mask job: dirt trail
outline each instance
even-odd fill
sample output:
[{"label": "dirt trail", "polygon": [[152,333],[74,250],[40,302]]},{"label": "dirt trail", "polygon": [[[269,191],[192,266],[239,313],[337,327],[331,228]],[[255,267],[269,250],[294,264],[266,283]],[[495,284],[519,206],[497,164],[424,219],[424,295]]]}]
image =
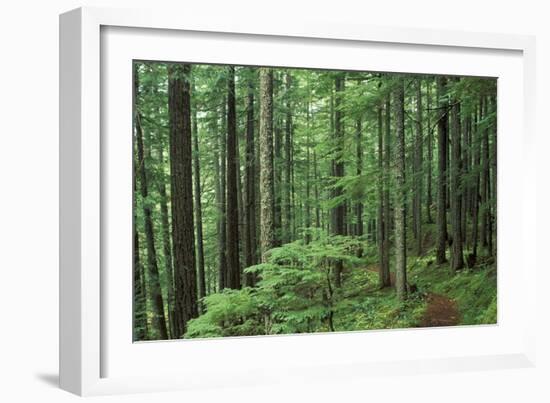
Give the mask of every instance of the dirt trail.
[{"label": "dirt trail", "polygon": [[[426,310],[421,319],[419,325],[421,327],[432,327],[451,326],[458,325],[460,318],[460,314],[456,302],[449,298],[443,295],[434,293],[428,293],[426,296],[427,306]],[[378,264],[373,264],[366,268],[370,271],[378,272],[379,268]],[[394,283],[394,273],[391,271],[390,276],[392,286]]]},{"label": "dirt trail", "polygon": [[429,293],[426,298],[427,300],[427,308],[420,322],[420,327],[428,327],[451,326],[458,325],[460,317],[456,302],[443,295],[433,293]]}]

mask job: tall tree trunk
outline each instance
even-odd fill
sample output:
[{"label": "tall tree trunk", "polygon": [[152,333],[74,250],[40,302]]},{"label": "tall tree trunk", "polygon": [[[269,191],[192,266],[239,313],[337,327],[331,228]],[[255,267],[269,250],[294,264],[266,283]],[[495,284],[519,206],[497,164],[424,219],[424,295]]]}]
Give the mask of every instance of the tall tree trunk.
[{"label": "tall tree trunk", "polygon": [[456,271],[463,268],[463,253],[462,230],[462,219],[461,215],[462,211],[462,187],[461,183],[462,173],[461,148],[460,149],[461,139],[460,114],[460,107],[457,99],[453,99],[453,105],[451,109],[452,135],[451,181],[451,212],[452,232],[451,265],[451,270]]},{"label": "tall tree trunk", "polygon": [[273,188],[273,74],[271,69],[267,68],[260,68],[260,131],[259,135],[260,159],[260,233],[261,261],[267,262],[267,252],[274,247],[274,236],[273,207],[274,203],[272,190]]},{"label": "tall tree trunk", "polygon": [[429,79],[426,84],[427,104],[427,125],[428,129],[427,136],[428,161],[427,168],[427,196],[426,209],[427,223],[433,223],[433,219],[431,214],[431,210],[433,203],[432,181],[433,169],[433,129],[431,125],[430,113],[431,111],[431,90],[432,84]]},{"label": "tall tree trunk", "polygon": [[387,245],[387,238],[385,221],[388,217],[384,217],[385,208],[384,204],[385,200],[384,181],[385,183],[384,160],[383,123],[382,106],[379,106],[377,110],[378,126],[378,191],[379,195],[378,210],[378,243],[379,265],[379,283],[381,287],[384,287],[390,285],[390,278],[389,271],[385,270],[388,266],[386,261],[387,255],[384,249]]},{"label": "tall tree trunk", "polygon": [[481,152],[480,131],[479,124],[482,114],[481,103],[479,106],[479,111],[476,111],[475,134],[472,138],[473,139],[472,143],[474,148],[473,163],[473,167],[475,167],[474,185],[472,191],[472,237],[471,235],[472,252],[468,260],[468,264],[470,267],[474,266],[477,258],[478,236],[479,223],[480,179],[480,174],[478,168],[480,166]]},{"label": "tall tree trunk", "polygon": [[[168,335],[164,310],[164,306],[160,282],[159,275],[153,229],[152,211],[148,199],[148,181],[143,140],[143,131],[141,119],[141,115],[138,111],[135,118],[136,124],[136,139],[138,158],[138,173],[140,180],[140,190],[142,201],[147,252],[148,281],[149,285],[148,293],[151,297],[153,312],[153,327],[160,339],[168,339]],[[136,105],[138,105],[140,91],[139,87],[138,70],[136,63],[134,75],[134,89],[136,100]]]},{"label": "tall tree trunk", "polygon": [[319,176],[317,162],[317,156],[315,146],[313,149],[313,159],[314,181],[314,186],[315,208],[315,214],[316,228],[321,228],[321,215],[319,195]]},{"label": "tall tree trunk", "polygon": [[293,214],[291,201],[292,185],[292,169],[291,165],[292,153],[292,107],[290,93],[292,82],[292,78],[291,74],[288,70],[285,76],[286,117],[285,118],[285,143],[284,147],[285,155],[285,167],[284,206],[285,225],[284,226],[284,242],[286,243],[292,241],[292,224]]},{"label": "tall tree trunk", "polygon": [[221,164],[220,165],[222,142],[219,132],[218,120],[215,111],[211,119],[211,133],[213,133],[215,139],[214,146],[214,151],[212,161],[214,176],[215,204],[216,206],[216,223],[217,245],[217,276],[218,290],[221,291],[225,286],[225,271],[226,266],[225,251],[225,231],[221,232],[225,224],[224,213],[225,207],[224,199],[222,195],[222,191]]},{"label": "tall tree trunk", "polygon": [[[344,136],[342,122],[341,101],[342,103],[342,93],[344,89],[344,78],[342,74],[338,74],[335,78],[334,118],[334,123],[336,143],[333,162],[334,166],[334,174],[336,181],[340,178],[344,177],[345,171],[343,159],[343,150]],[[333,231],[335,235],[345,235],[345,216],[346,204],[341,202],[333,209],[334,219],[334,227]],[[341,287],[341,277],[343,269],[343,261],[337,260],[334,266],[334,282],[336,287]],[[334,194],[335,198],[339,198],[343,193],[342,186],[336,185]]]},{"label": "tall tree trunk", "polygon": [[175,303],[175,337],[181,337],[185,334],[187,321],[198,316],[196,275],[195,266],[195,247],[193,215],[192,153],[190,82],[191,68],[190,64],[171,64],[168,71],[169,81],[169,109],[170,143],[171,195],[172,217],[172,241],[174,253]]},{"label": "tall tree trunk", "polygon": [[[488,146],[488,130],[485,126],[481,133],[481,182],[480,186],[481,202],[481,214],[480,237],[481,245],[487,252],[488,246],[488,221],[489,217],[488,210],[489,209],[488,202],[488,192],[489,186],[488,182],[489,176],[489,168],[488,157],[489,153]],[[482,101],[482,119],[485,119],[487,114],[487,101],[483,96]]]},{"label": "tall tree trunk", "polygon": [[[363,165],[363,152],[362,125],[361,118],[358,118],[356,122],[356,162],[357,166],[356,173],[358,177],[362,175]],[[356,224],[355,235],[362,236],[364,231],[363,218],[363,203],[360,201],[358,201],[355,206]],[[379,125],[381,124],[381,111],[380,107],[378,111],[379,117]],[[380,137],[379,140],[379,158],[382,152],[380,148]],[[381,127],[379,126],[379,136],[381,136]],[[382,203],[379,208],[383,208]],[[381,163],[381,160],[378,161]],[[380,215],[379,220],[380,222]]]},{"label": "tall tree trunk", "polygon": [[497,133],[497,121],[496,117],[497,109],[497,105],[496,96],[492,95],[490,98],[491,111],[495,113],[494,123],[491,127],[492,141],[493,139],[491,150],[492,185],[491,214],[491,246],[489,251],[492,256],[496,256],[496,241],[493,246],[493,233],[497,235],[497,222],[496,218],[497,200]]},{"label": "tall tree trunk", "polygon": [[[254,126],[254,91],[252,79],[249,79],[248,84],[246,111],[247,120],[246,125],[246,167],[245,171],[246,177],[246,205],[245,246],[246,244],[245,263],[246,267],[254,266],[257,262],[256,237],[256,186],[255,182],[256,172]],[[245,284],[251,287],[255,285],[255,276],[252,272],[245,275]]]},{"label": "tall tree trunk", "polygon": [[[450,108],[448,103],[447,108],[447,137],[446,162],[447,178],[446,187],[446,203],[447,213],[450,209],[451,198],[450,189],[450,176],[449,172],[451,164],[450,165],[451,153],[451,145],[449,137],[450,137],[449,132]],[[448,242],[452,242],[452,239],[450,239],[448,231],[447,232]],[[449,101],[447,97],[447,104]]]},{"label": "tall tree trunk", "polygon": [[[260,92],[258,88],[258,102],[256,102],[255,112],[258,117],[255,120],[255,132],[258,133],[256,137],[255,156],[255,202],[256,224],[255,233],[257,242],[256,249],[256,262],[262,262],[261,239],[261,195],[260,193],[261,189],[260,180],[262,163],[259,142],[260,144],[259,132],[260,134],[260,117],[261,111]],[[259,68],[258,70],[258,83],[259,81]]]},{"label": "tall tree trunk", "polygon": [[[172,247],[170,237],[170,226],[168,208],[168,199],[166,191],[166,186],[164,176],[162,176],[159,182],[159,188],[161,215],[161,221],[164,259],[167,288],[168,308],[168,317],[170,336],[174,335],[174,281],[172,255]],[[163,173],[164,173],[164,152],[161,142],[158,143],[159,164]]]},{"label": "tall tree trunk", "polygon": [[[164,261],[164,271],[166,287],[166,307],[168,320],[167,327],[169,338],[173,338],[174,332],[174,280],[173,273],[172,252],[170,236],[170,227],[167,201],[166,184],[164,174],[165,170],[164,151],[165,146],[164,141],[159,139],[155,143],[158,156],[157,165],[157,169],[160,173],[160,179],[155,180],[156,185],[160,199],[160,209],[161,221],[160,230],[162,238]],[[158,99],[159,95],[158,86],[158,82],[153,81],[150,86],[150,91],[153,98]],[[152,160],[152,152],[153,144],[145,149],[146,155],[146,159]],[[154,112],[160,116],[160,106],[158,102],[154,108]],[[151,135],[144,138],[145,143],[151,144]],[[164,137],[159,132],[159,138]]]},{"label": "tall tree trunk", "polygon": [[145,284],[143,265],[141,264],[140,253],[139,235],[137,228],[137,175],[136,168],[138,164],[134,163],[133,184],[134,196],[133,201],[134,205],[133,228],[134,235],[133,254],[134,259],[133,274],[133,290],[134,294],[133,321],[133,341],[140,341],[147,340],[148,336],[147,309],[147,294]]},{"label": "tall tree trunk", "polygon": [[226,163],[227,165],[226,150],[227,146],[226,139],[227,124],[226,113],[226,101],[224,97],[221,114],[222,128],[219,135],[220,163],[220,208],[219,212],[220,216],[220,224],[218,238],[219,264],[218,270],[219,274],[219,287],[220,291],[229,286],[228,285],[227,245],[227,211],[226,198],[227,194],[226,177]]},{"label": "tall tree trunk", "polygon": [[296,216],[299,209],[297,205],[296,198],[295,175],[294,152],[294,144],[292,127],[291,125],[290,150],[290,160],[291,180],[290,184],[291,194],[291,224],[291,241],[297,239],[297,232],[298,220]]},{"label": "tall tree trunk", "polygon": [[[487,160],[486,174],[487,180],[487,194],[486,198],[487,210],[487,247],[486,251],[488,256],[492,256],[493,250],[493,205],[494,191],[492,171],[493,165],[493,150],[492,143],[490,140],[492,132],[492,127],[488,123],[485,135],[487,154],[486,158]],[[488,96],[486,101],[487,103],[487,119],[492,112],[491,98]]]},{"label": "tall tree trunk", "polygon": [[237,175],[237,189],[238,211],[238,224],[239,264],[241,288],[244,283],[244,257],[246,252],[245,249],[245,200],[243,179],[243,175],[241,169],[242,160],[241,159],[241,148],[240,144],[242,140],[241,135],[237,130],[236,141],[236,153]]},{"label": "tall tree trunk", "polygon": [[310,130],[311,132],[310,122],[311,116],[310,118],[311,95],[311,91],[308,78],[307,86],[308,96],[307,94],[306,117],[306,165],[305,180],[306,184],[305,201],[305,225],[306,229],[305,236],[305,243],[308,244],[311,242],[311,217],[310,194],[310,187],[311,189],[310,180]]},{"label": "tall tree trunk", "polygon": [[[490,140],[492,129],[491,125],[488,124],[484,134],[484,144],[486,156],[485,177],[486,175],[486,207],[485,209],[487,226],[486,233],[486,252],[488,256],[492,256],[493,250],[493,188],[494,190],[492,174],[493,161],[492,163],[493,155],[492,145]],[[487,95],[486,102],[486,114],[488,120],[492,111],[491,98]]]},{"label": "tall tree trunk", "polygon": [[235,74],[234,67],[230,66],[228,69],[227,112],[227,208],[226,212],[227,218],[227,271],[228,275],[227,282],[227,287],[235,289],[239,289],[241,285],[240,280],[239,241],[239,214],[237,181],[238,179],[237,174],[239,166],[237,156],[236,119],[235,90]]},{"label": "tall tree trunk", "polygon": [[[193,109],[192,126],[194,146],[193,152],[194,162],[194,205],[197,245],[196,255],[198,272],[198,298],[201,299],[206,296],[206,286],[205,271],[204,252],[202,214],[201,189],[200,159],[198,127],[196,107]],[[202,310],[200,303],[199,307],[202,312]]]},{"label": "tall tree trunk", "polygon": [[447,172],[448,128],[448,105],[445,98],[447,81],[445,77],[438,77],[437,80],[438,105],[440,113],[438,120],[438,199],[437,208],[438,212],[437,219],[437,247],[436,258],[438,265],[446,262],[447,223],[446,219],[447,199]]},{"label": "tall tree trunk", "polygon": [[[333,139],[336,135],[335,136],[334,101],[334,91],[332,88],[331,91],[329,101],[329,115],[330,119],[329,140]],[[331,233],[335,233],[336,223],[336,211],[333,207],[329,212],[330,221],[327,225],[328,229],[327,235],[330,235]],[[330,162],[330,170],[329,175],[333,181],[336,175],[335,166],[335,159],[333,155],[333,157]],[[336,198],[336,191],[333,187],[329,187],[327,192],[330,198]],[[332,152],[334,154],[334,145]]]},{"label": "tall tree trunk", "polygon": [[414,179],[414,204],[415,228],[414,232],[416,237],[416,254],[421,257],[422,253],[422,205],[423,183],[423,148],[422,146],[423,138],[422,97],[421,92],[422,81],[419,77],[416,81],[416,133],[415,141],[414,164],[415,168]]},{"label": "tall tree trunk", "polygon": [[396,119],[395,165],[394,168],[395,188],[395,283],[397,295],[400,300],[405,300],[407,297],[406,256],[405,201],[405,137],[404,114],[404,82],[401,77],[394,92],[394,112]]},{"label": "tall tree trunk", "polygon": [[390,262],[390,256],[389,252],[390,246],[390,242],[389,238],[391,230],[390,190],[390,169],[391,147],[391,101],[390,96],[387,95],[385,105],[385,127],[384,150],[384,199],[383,203],[384,209],[383,216],[385,217],[384,222],[384,234],[385,234],[383,242],[383,258],[379,259],[383,262],[382,273],[383,282],[380,286],[386,287],[391,285],[391,279],[389,266]]},{"label": "tall tree trunk", "polygon": [[[273,192],[274,198],[274,215],[273,213],[275,246],[279,246],[287,242],[287,237],[288,233],[284,230],[282,213],[283,215],[283,198],[282,194],[285,186],[283,183],[283,164],[282,149],[283,143],[282,134],[282,118],[275,103],[273,103],[273,139],[274,143],[273,148],[273,168],[274,180],[273,184],[274,188]],[[280,89],[280,84],[279,77],[282,78],[282,74],[278,74],[275,70],[273,73],[273,98],[278,100]]]},{"label": "tall tree trunk", "polygon": [[[472,123],[470,114],[463,111],[465,115],[463,119],[462,164],[462,172],[463,178],[470,178],[471,168],[471,129]],[[471,208],[471,190],[473,186],[471,185],[470,181],[463,180],[462,207],[462,225],[461,223],[463,242],[463,246],[466,251],[470,245],[469,235],[467,230],[468,226],[468,217],[470,216]]]}]

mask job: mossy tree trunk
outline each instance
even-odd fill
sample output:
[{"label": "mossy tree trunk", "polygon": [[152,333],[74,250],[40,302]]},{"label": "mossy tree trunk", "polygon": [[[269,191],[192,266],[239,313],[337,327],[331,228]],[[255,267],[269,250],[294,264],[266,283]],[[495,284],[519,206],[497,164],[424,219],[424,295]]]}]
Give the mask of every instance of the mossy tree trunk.
[{"label": "mossy tree trunk", "polygon": [[274,211],[273,186],[273,77],[272,69],[267,68],[260,68],[260,130],[259,137],[260,159],[260,233],[261,261],[266,263],[268,251],[273,248],[275,240],[274,237],[274,226],[273,215]]},{"label": "mossy tree trunk", "polygon": [[[245,213],[245,266],[249,267],[257,263],[257,259],[256,220],[256,186],[255,182],[256,174],[255,146],[254,123],[254,89],[252,80],[250,77],[247,84],[246,123],[246,142],[245,165]],[[245,284],[248,286],[254,286],[256,279],[253,273],[245,275]]]},{"label": "mossy tree trunk", "polygon": [[239,237],[239,214],[237,174],[239,167],[239,162],[237,157],[236,118],[235,91],[235,72],[234,67],[228,67],[227,96],[227,208],[226,212],[227,220],[227,224],[226,228],[227,232],[227,288],[239,289],[241,285],[240,280]]},{"label": "mossy tree trunk", "polygon": [[405,201],[405,133],[404,110],[404,80],[400,78],[393,93],[394,103],[394,114],[396,121],[395,133],[396,133],[395,149],[394,170],[395,194],[394,193],[395,204],[394,208],[395,214],[395,284],[397,295],[400,300],[405,300],[407,297],[407,287],[406,266],[407,262],[406,251],[406,234]]}]

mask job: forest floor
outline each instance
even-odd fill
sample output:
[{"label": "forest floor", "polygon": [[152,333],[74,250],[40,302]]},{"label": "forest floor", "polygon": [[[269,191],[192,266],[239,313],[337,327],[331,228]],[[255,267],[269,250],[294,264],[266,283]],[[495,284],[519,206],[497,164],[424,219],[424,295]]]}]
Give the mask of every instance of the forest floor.
[{"label": "forest floor", "polygon": [[456,302],[444,295],[433,293],[429,293],[426,298],[427,302],[426,310],[421,320],[420,325],[422,327],[453,326],[459,324],[460,314],[459,314]]},{"label": "forest floor", "polygon": [[[408,269],[409,275],[409,285],[413,284],[417,287],[417,291],[409,296],[415,300],[416,313],[409,318],[410,325],[420,327],[430,327],[451,326],[463,324],[496,323],[496,270],[493,264],[482,265],[473,270],[464,270],[452,276],[447,265],[436,266],[429,255],[415,260]],[[373,274],[378,272],[379,268],[378,264],[367,265],[367,271]],[[394,273],[390,272],[391,282],[394,285]]]},{"label": "forest floor", "polygon": [[[194,320],[186,337],[192,338],[268,334],[287,334],[308,332],[353,331],[439,327],[462,325],[495,324],[497,320],[497,270],[494,258],[481,253],[475,267],[465,268],[457,272],[450,271],[449,263],[437,264],[435,249],[430,246],[421,256],[416,256],[413,250],[408,251],[407,268],[408,298],[404,301],[397,297],[394,287],[379,287],[377,246],[371,243],[363,248],[363,256],[349,261],[342,272],[341,285],[335,289],[328,306],[325,299],[306,297],[296,291],[294,279],[304,269],[291,266],[273,269],[258,291],[248,288],[238,291],[230,290],[208,296],[208,312]],[[267,324],[272,327],[266,329],[264,313],[257,308],[268,305],[277,307],[277,321]],[[284,257],[303,250],[299,244],[276,250]],[[308,281],[318,279],[316,267],[310,271],[314,276],[302,276]],[[273,293],[274,284],[285,292],[279,294]],[[390,282],[395,283],[394,273],[390,271]],[[322,266],[323,274],[328,274],[330,269]],[[318,319],[314,328],[309,321]],[[395,266],[390,256],[390,268]],[[325,279],[321,276],[321,285]],[[311,327],[305,328],[304,323]]]},{"label": "forest floor", "polygon": [[[425,295],[426,308],[418,324],[421,327],[455,326],[459,324],[460,316],[456,302],[450,298],[444,295],[432,292],[430,292]],[[379,269],[379,264],[373,264],[367,268],[369,271],[378,273]],[[394,272],[390,272],[390,281],[393,287],[395,283],[395,276]]]}]

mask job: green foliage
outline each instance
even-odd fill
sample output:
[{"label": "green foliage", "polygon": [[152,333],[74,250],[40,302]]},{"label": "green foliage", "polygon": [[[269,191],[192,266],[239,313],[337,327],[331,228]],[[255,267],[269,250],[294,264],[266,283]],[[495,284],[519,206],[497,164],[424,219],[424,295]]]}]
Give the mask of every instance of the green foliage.
[{"label": "green foliage", "polygon": [[241,290],[224,289],[224,292],[212,294],[204,298],[204,303],[207,308],[206,313],[188,323],[188,330],[185,337],[205,337],[238,336],[256,334],[260,331],[261,317],[261,313],[258,307],[255,292],[249,288],[245,288]]},{"label": "green foliage", "polygon": [[496,297],[497,293],[496,270],[493,265],[480,264],[473,269],[463,269],[455,274],[451,273],[448,265],[438,266],[434,265],[435,257],[432,253],[418,260],[417,265],[410,268],[410,274],[411,282],[416,284],[421,292],[433,292],[447,296],[456,302],[461,315],[460,324],[467,325],[496,323]]},{"label": "green foliage", "polygon": [[[409,281],[419,288],[404,302],[399,300],[392,288],[379,289],[378,284],[378,272],[366,268],[376,260],[375,246],[350,237],[323,237],[306,245],[299,241],[288,244],[270,251],[268,262],[247,268],[244,272],[257,274],[262,278],[256,287],[225,291],[205,297],[206,313],[189,322],[189,329],[185,336],[191,338],[324,332],[331,331],[328,322],[329,315],[333,317],[335,331],[355,331],[414,327],[419,326],[427,307],[425,296],[428,292],[440,293],[455,301],[461,314],[460,325],[496,323],[496,273],[492,266],[481,266],[452,275],[447,266],[435,266],[433,253],[409,261]],[[331,262],[338,259],[345,260],[345,269],[342,288],[336,289],[331,281]],[[356,254],[358,247],[363,247],[365,257],[357,259]]]},{"label": "green foliage", "polygon": [[[356,257],[358,248],[362,247],[362,242],[350,237],[335,236],[320,238],[308,244],[298,241],[270,250],[267,263],[256,265],[245,269],[245,273],[256,273],[260,280],[255,288],[244,288],[240,290],[225,290],[221,293],[205,297],[206,313],[198,318],[189,322],[187,337],[237,336],[248,334],[280,334],[327,331],[329,316],[345,310],[345,294],[335,288],[331,278],[332,263],[338,260],[343,262],[350,276],[346,283],[360,283],[351,274],[366,271],[358,265],[363,261]],[[365,293],[367,284],[363,283],[364,289],[356,288],[358,293]]]},{"label": "green foliage", "polygon": [[[493,263],[451,274],[447,266],[435,267],[432,250],[419,258],[408,252],[407,280],[420,288],[404,303],[396,299],[393,288],[379,289],[376,269],[379,259],[374,226],[378,216],[380,182],[389,183],[390,205],[395,198],[393,181],[395,120],[392,114],[386,127],[386,100],[393,109],[391,93],[401,80],[405,85],[405,135],[407,216],[411,213],[415,183],[432,179],[432,203],[436,195],[438,153],[436,139],[437,124],[442,113],[437,97],[450,103],[460,101],[461,125],[471,124],[470,140],[463,139],[462,149],[470,161],[468,169],[461,172],[461,190],[478,186],[482,165],[474,163],[475,155],[481,153],[482,139],[488,138],[488,163],[496,176],[496,164],[492,150],[496,149],[496,80],[470,77],[449,78],[444,92],[438,95],[435,77],[429,76],[278,68],[274,69],[273,125],[274,139],[280,148],[274,159],[276,203],[281,203],[285,194],[291,201],[290,224],[283,216],[275,233],[293,241],[270,251],[266,263],[246,268],[244,273],[255,273],[259,282],[252,288],[218,291],[219,263],[224,257],[219,248],[219,223],[224,219],[220,203],[224,144],[227,129],[227,66],[193,64],[191,71],[191,112],[194,135],[198,140],[200,180],[207,297],[203,301],[203,314],[188,323],[186,337],[192,338],[417,327],[426,309],[425,293],[442,293],[457,302],[463,324],[494,323],[497,315],[496,270]],[[140,88],[134,106],[142,117],[144,160],[134,164],[145,163],[149,189],[146,197],[134,191],[134,211],[139,249],[137,253],[143,266],[143,291],[136,295],[134,302],[135,339],[155,339],[155,329],[151,328],[152,308],[151,294],[147,295],[150,279],[146,269],[147,257],[143,206],[151,210],[160,284],[166,312],[171,311],[167,293],[173,280],[168,273],[171,234],[165,239],[162,231],[171,231],[170,124],[168,101],[168,63],[136,62]],[[257,67],[235,66],[240,197],[246,194],[246,153],[247,100],[249,92],[254,96],[254,144],[258,155],[259,109],[259,83]],[[359,203],[362,209],[363,234],[348,236],[329,236],[332,210],[345,205],[345,225],[350,229],[359,221],[355,209]],[[413,168],[417,117],[416,84],[419,80],[424,109],[420,114],[423,126],[420,138],[423,155],[419,167]],[[379,164],[378,133],[384,133],[389,131],[388,167]],[[479,214],[496,211],[496,196],[491,192],[487,201],[479,205]],[[342,287],[335,287],[333,268],[336,261],[343,261]],[[286,159],[286,114],[290,114],[290,163]],[[335,111],[341,114],[341,136],[335,136]],[[333,165],[337,162],[345,166],[343,176],[336,176]],[[336,76],[345,77],[342,91],[335,91]],[[161,223],[161,205],[168,208],[168,223]],[[433,225],[422,223],[422,233],[433,233]],[[393,228],[388,236],[391,257],[393,252]],[[413,239],[412,226],[407,221],[408,241]],[[470,234],[472,217],[467,217],[466,230]],[[428,164],[428,144],[431,144],[432,162]],[[245,246],[241,244],[241,263],[244,262]],[[428,199],[426,194],[421,194],[423,209]],[[290,87],[285,84],[288,72],[292,78]],[[165,201],[161,196],[160,185],[165,187]],[[283,215],[286,205],[277,204]],[[449,169],[449,178],[457,173]],[[137,190],[142,179],[136,178]],[[379,112],[384,119],[380,127]]]},{"label": "green foliage", "polygon": [[491,302],[487,308],[484,313],[480,314],[478,317],[478,323],[485,324],[496,324],[497,322],[497,297],[495,293]]},{"label": "green foliage", "polygon": [[[468,325],[470,324],[495,323],[485,320],[487,311],[492,309],[496,320],[496,305],[491,306],[496,300],[496,273],[494,269],[482,266],[473,270],[463,270],[458,273],[447,280],[434,286],[434,290],[439,290],[443,293],[454,299],[457,303],[462,316],[461,324]],[[490,312],[488,317],[491,318]]]},{"label": "green foliage", "polygon": [[377,285],[378,281],[378,273],[371,271],[360,271],[354,275],[366,278],[362,282],[371,285],[369,292],[357,296],[352,293],[338,304],[336,311],[337,324],[339,328],[357,331],[366,330],[400,328],[409,327],[415,327],[423,314],[426,306],[424,301],[421,295],[414,295],[405,302],[400,301],[392,288],[379,289]]}]

